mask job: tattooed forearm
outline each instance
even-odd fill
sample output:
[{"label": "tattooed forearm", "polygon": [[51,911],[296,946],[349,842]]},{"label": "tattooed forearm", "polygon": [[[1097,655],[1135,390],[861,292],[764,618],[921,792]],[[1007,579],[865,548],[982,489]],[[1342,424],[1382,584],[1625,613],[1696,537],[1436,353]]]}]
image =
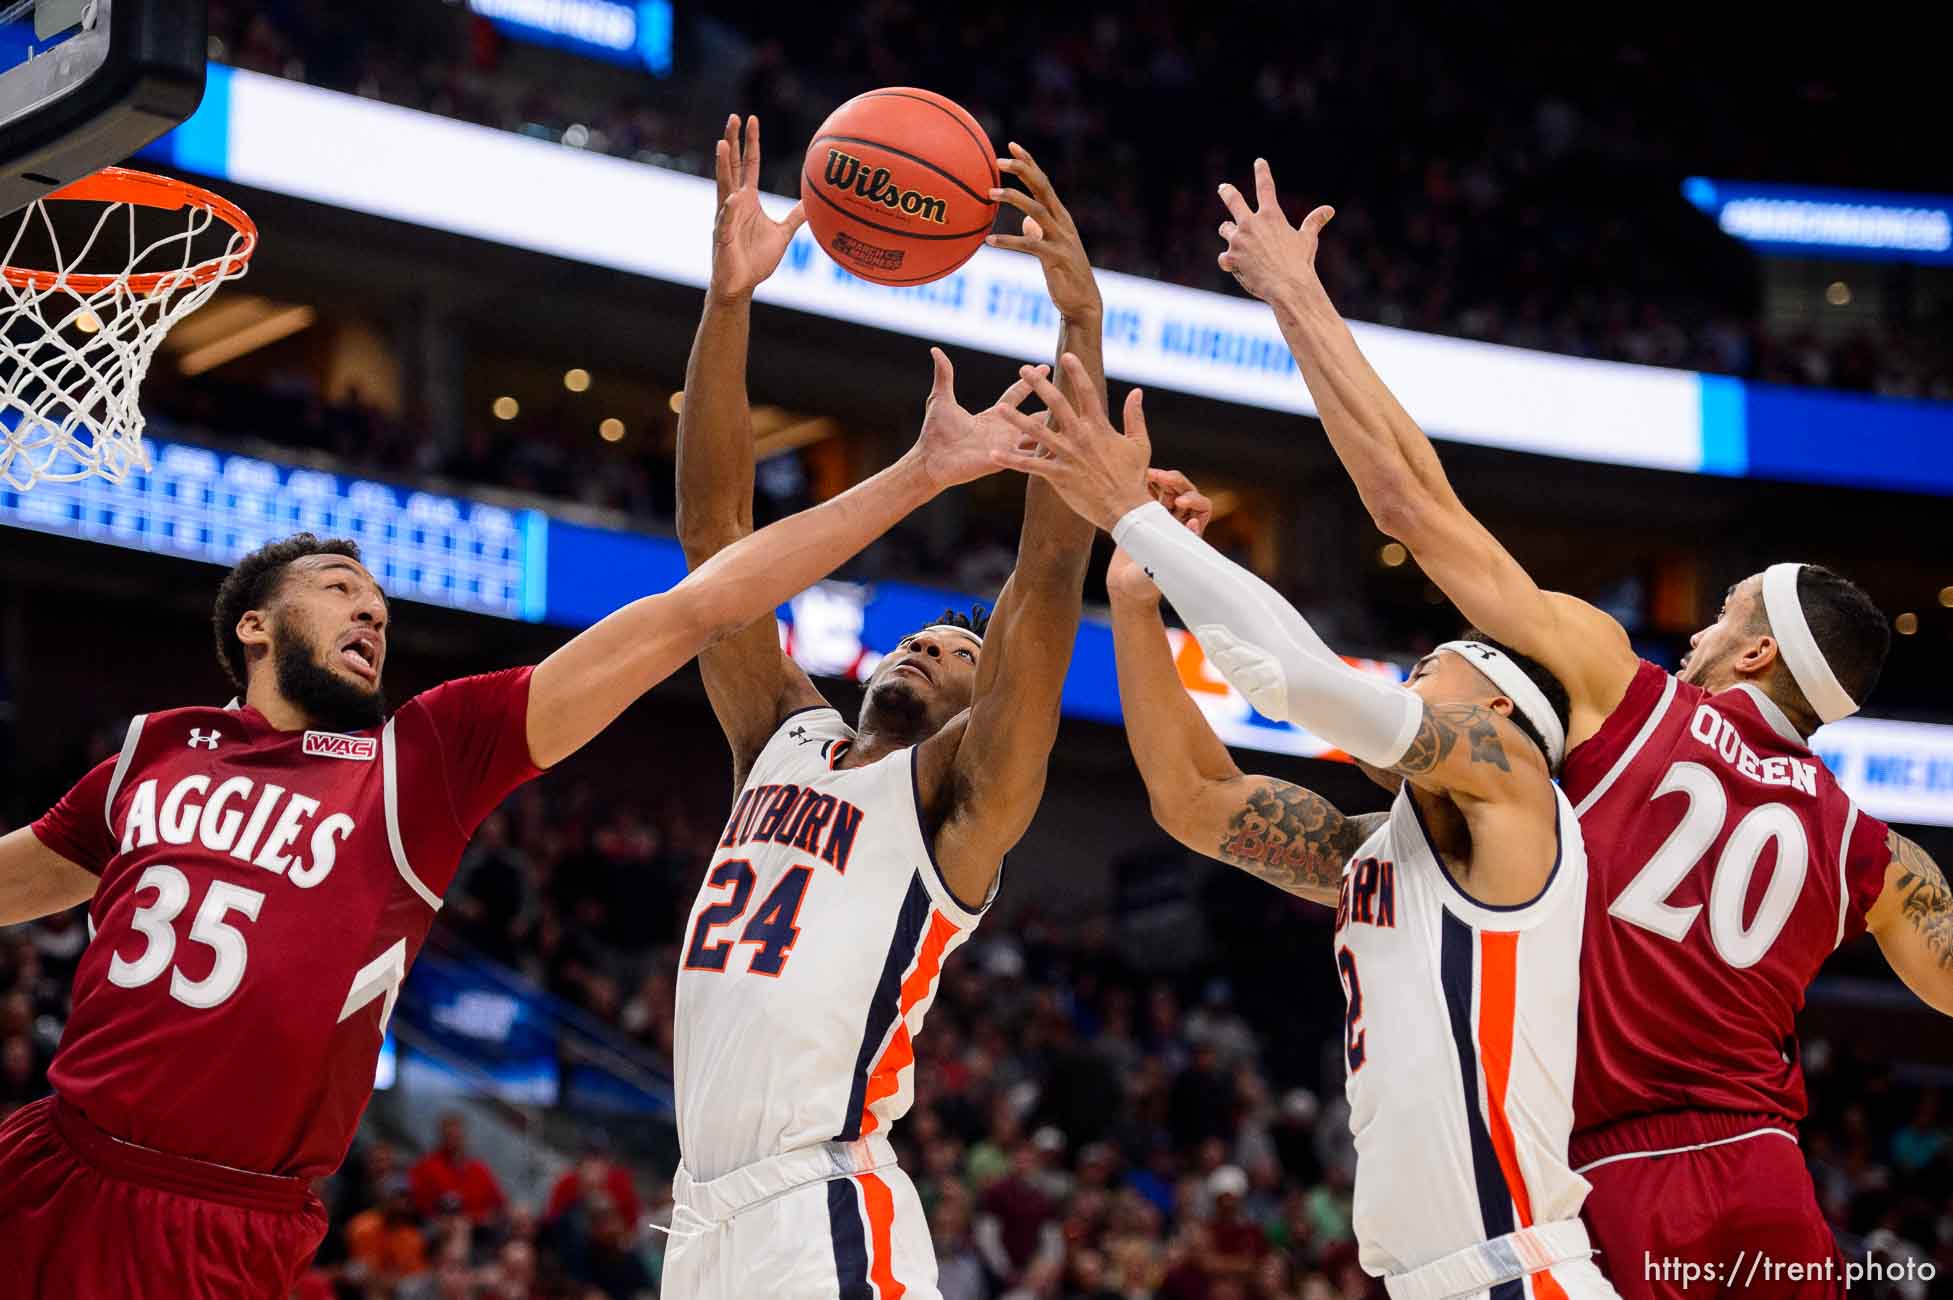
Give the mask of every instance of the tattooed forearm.
[{"label": "tattooed forearm", "polygon": [[1249,778],[1246,802],[1229,820],[1226,835],[1218,845],[1218,857],[1286,891],[1319,901],[1334,901],[1344,865],[1373,829],[1380,814],[1347,817],[1315,792],[1272,778]]},{"label": "tattooed forearm", "polygon": [[1447,758],[1462,739],[1467,747],[1467,756],[1472,763],[1488,763],[1508,773],[1511,769],[1495,720],[1497,713],[1480,705],[1464,704],[1426,705],[1422,722],[1409,748],[1393,767],[1394,771],[1413,777],[1429,773]]},{"label": "tattooed forearm", "polygon": [[1923,941],[1935,964],[1942,970],[1953,968],[1953,893],[1941,868],[1921,847],[1893,831],[1888,839],[1893,864],[1903,871],[1897,887],[1903,902],[1903,915]]}]

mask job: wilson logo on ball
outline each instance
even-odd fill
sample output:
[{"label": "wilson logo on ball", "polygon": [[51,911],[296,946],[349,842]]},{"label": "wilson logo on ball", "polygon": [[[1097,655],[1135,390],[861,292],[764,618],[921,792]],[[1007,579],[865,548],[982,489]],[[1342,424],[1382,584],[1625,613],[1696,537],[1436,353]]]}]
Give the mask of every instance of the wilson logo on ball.
[{"label": "wilson logo on ball", "polygon": [[890,209],[940,225],[946,223],[947,203],[945,199],[928,195],[917,190],[900,188],[891,183],[889,169],[882,167],[870,168],[852,155],[830,146],[824,173],[825,182],[841,190],[852,190],[858,197],[881,204]]}]

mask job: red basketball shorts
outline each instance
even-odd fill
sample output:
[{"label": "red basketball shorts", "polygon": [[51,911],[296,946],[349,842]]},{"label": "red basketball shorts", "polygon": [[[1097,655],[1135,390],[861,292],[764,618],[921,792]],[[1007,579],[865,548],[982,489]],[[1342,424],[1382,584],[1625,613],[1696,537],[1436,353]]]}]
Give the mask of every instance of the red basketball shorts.
[{"label": "red basketball shorts", "polygon": [[1802,1152],[1788,1126],[1755,1116],[1687,1112],[1638,1118],[1574,1137],[1571,1162],[1593,1187],[1582,1212],[1598,1255],[1596,1261],[1624,1300],[1704,1300],[1739,1296],[1746,1300],[1808,1300],[1845,1295],[1845,1266],[1834,1236],[1820,1210]]},{"label": "red basketball shorts", "polygon": [[162,1300],[284,1300],[308,1266],[328,1224],[323,1207],[304,1181],[242,1172],[124,1144],[95,1128],[75,1110],[50,1097],[23,1107],[0,1126],[0,1300],[41,1300],[48,1297]]}]

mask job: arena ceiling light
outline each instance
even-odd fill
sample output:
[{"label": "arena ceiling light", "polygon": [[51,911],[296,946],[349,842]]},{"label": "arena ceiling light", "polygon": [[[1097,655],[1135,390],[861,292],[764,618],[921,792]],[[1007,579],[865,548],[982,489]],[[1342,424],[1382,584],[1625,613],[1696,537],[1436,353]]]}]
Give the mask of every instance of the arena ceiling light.
[{"label": "arena ceiling light", "polygon": [[228,295],[218,303],[186,320],[167,340],[165,347],[176,356],[178,369],[185,376],[197,376],[305,330],[317,321],[316,310],[307,305],[284,303],[253,295]]}]

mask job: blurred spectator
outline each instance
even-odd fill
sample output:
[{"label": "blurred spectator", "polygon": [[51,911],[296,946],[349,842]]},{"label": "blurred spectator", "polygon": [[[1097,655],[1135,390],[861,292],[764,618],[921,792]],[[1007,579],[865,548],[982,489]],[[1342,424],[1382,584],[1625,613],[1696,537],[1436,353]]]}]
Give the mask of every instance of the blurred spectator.
[{"label": "blurred spectator", "polygon": [[603,1147],[590,1146],[572,1168],[559,1177],[552,1188],[543,1215],[544,1222],[555,1222],[573,1211],[587,1208],[594,1201],[605,1200],[621,1214],[626,1223],[635,1225],[641,1217],[640,1205],[632,1173],[613,1159]]},{"label": "blurred spectator", "polygon": [[412,1167],[409,1176],[416,1208],[424,1216],[457,1211],[475,1224],[485,1224],[501,1215],[507,1201],[492,1169],[467,1151],[465,1124],[460,1114],[448,1113],[439,1120],[439,1144]]},{"label": "blurred spectator", "polygon": [[421,1217],[406,1179],[396,1176],[380,1189],[380,1203],[357,1214],[347,1223],[345,1236],[348,1256],[360,1280],[387,1285],[421,1274],[427,1267],[426,1244],[420,1224]]}]

